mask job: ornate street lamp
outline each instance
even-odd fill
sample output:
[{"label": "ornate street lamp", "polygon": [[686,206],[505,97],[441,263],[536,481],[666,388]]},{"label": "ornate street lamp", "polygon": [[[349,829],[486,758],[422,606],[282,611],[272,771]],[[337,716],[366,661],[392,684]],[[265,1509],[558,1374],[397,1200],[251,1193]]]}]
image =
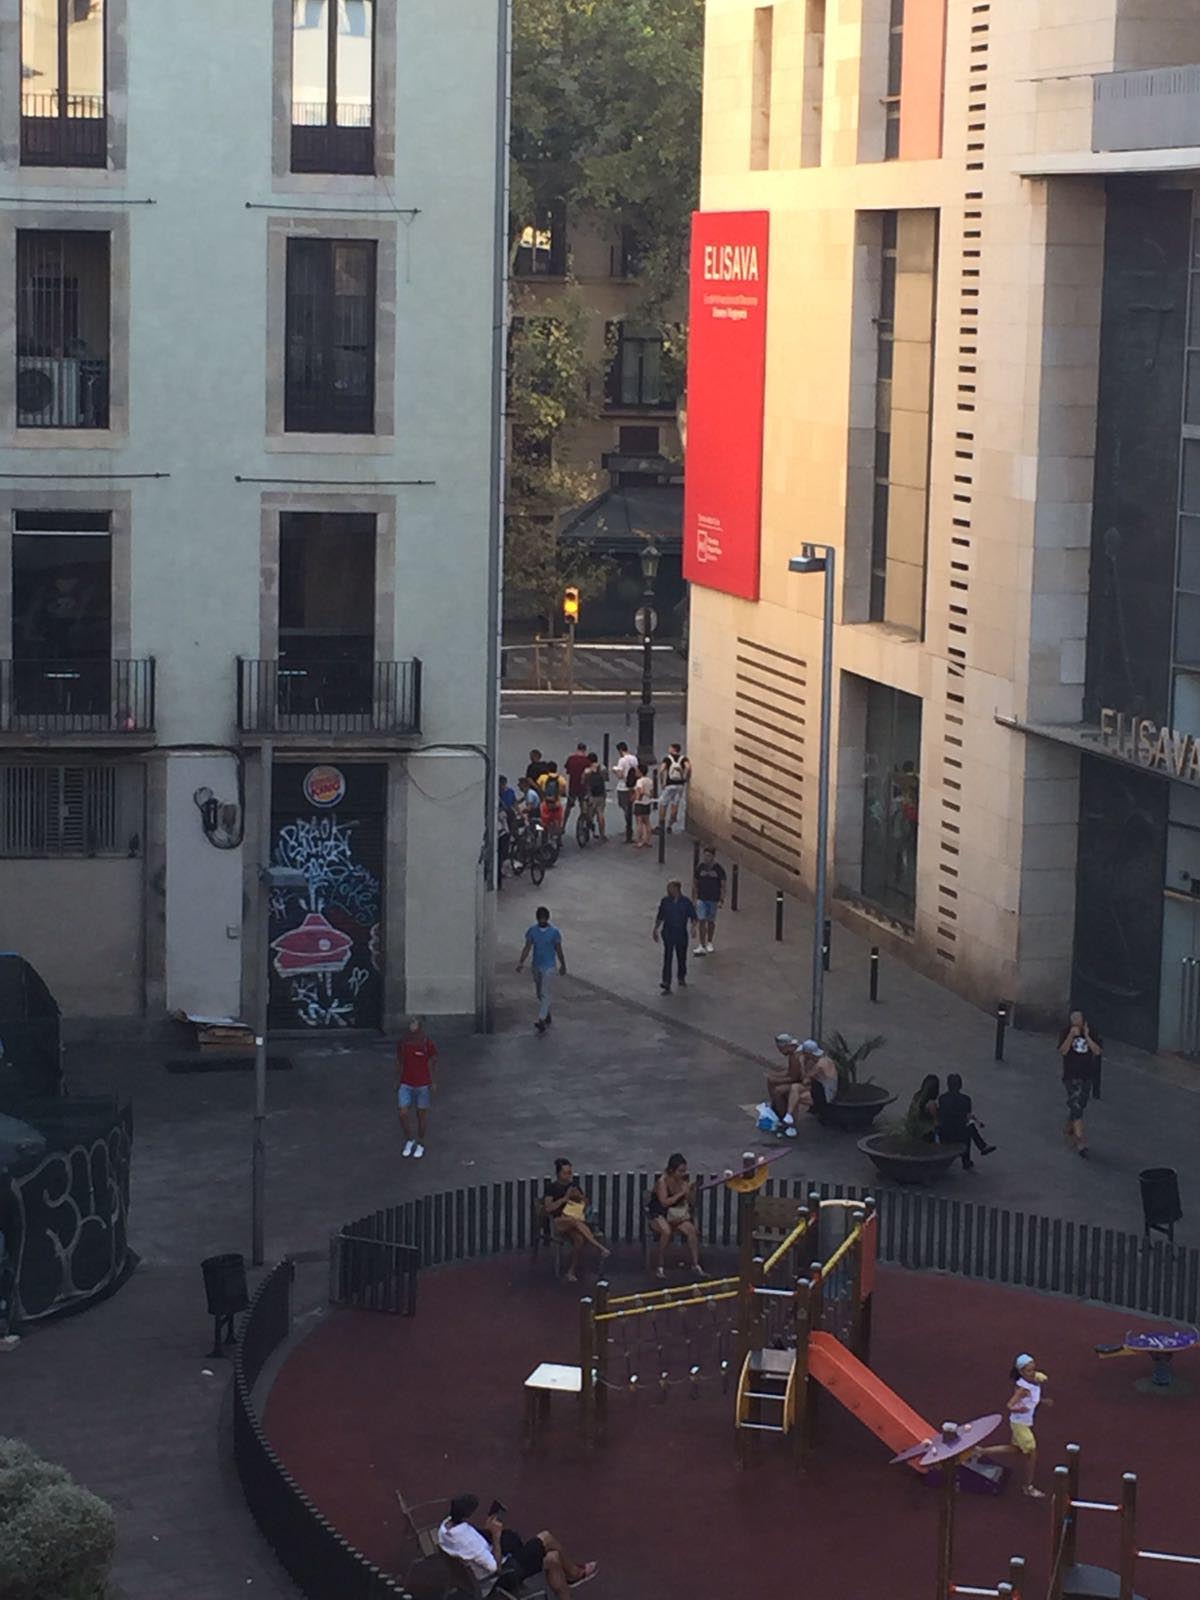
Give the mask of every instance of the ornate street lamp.
[{"label": "ornate street lamp", "polygon": [[640,561],[644,582],[643,603],[635,617],[635,623],[643,641],[642,693],[638,716],[638,762],[649,770],[653,768],[656,758],[654,731],[655,719],[652,684],[652,659],[653,637],[657,624],[657,617],[653,607],[656,579],[661,557],[660,552],[650,538],[642,549]]}]

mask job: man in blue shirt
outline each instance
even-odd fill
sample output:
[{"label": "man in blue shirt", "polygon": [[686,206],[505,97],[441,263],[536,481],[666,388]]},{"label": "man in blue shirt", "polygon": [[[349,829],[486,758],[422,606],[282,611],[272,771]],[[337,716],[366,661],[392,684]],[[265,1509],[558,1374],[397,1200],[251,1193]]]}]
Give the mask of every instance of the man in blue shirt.
[{"label": "man in blue shirt", "polygon": [[660,902],[651,935],[657,943],[661,935],[663,947],[663,963],[661,989],[664,994],[671,992],[672,962],[673,956],[677,969],[679,987],[686,987],[687,955],[689,928],[694,929],[697,924],[697,913],[693,900],[683,895],[680,880],[670,880],[667,885],[667,894]]},{"label": "man in blue shirt", "polygon": [[536,910],[536,922],[526,932],[524,946],[516,969],[519,974],[523,969],[526,961],[532,953],[532,968],[539,1008],[534,1030],[541,1036],[552,1022],[551,1007],[552,982],[556,966],[560,974],[565,976],[567,972],[561,934],[551,922],[548,908],[540,905]]}]

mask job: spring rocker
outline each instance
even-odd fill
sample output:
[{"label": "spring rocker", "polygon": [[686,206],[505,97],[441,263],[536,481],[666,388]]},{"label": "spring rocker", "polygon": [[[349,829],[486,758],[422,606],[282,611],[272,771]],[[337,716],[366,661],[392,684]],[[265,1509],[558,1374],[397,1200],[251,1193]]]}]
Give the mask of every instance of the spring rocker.
[{"label": "spring rocker", "polygon": [[1191,1385],[1174,1377],[1173,1358],[1178,1354],[1197,1351],[1200,1347],[1200,1331],[1195,1328],[1131,1330],[1126,1332],[1120,1344],[1095,1345],[1095,1353],[1102,1359],[1149,1355],[1152,1362],[1151,1377],[1137,1380],[1134,1386],[1143,1392],[1185,1394],[1191,1393]]},{"label": "spring rocker", "polygon": [[[1120,1502],[1091,1501],[1080,1497],[1081,1446],[1073,1444],[1066,1446],[1067,1464],[1055,1467],[1052,1502],[1053,1562],[1048,1600],[1143,1600],[1134,1590],[1135,1572],[1138,1561],[1159,1562],[1195,1568],[1200,1580],[1200,1557],[1139,1548],[1137,1538],[1137,1474],[1122,1474]],[[1079,1514],[1084,1511],[1118,1516],[1120,1525],[1118,1571],[1077,1562]]]}]

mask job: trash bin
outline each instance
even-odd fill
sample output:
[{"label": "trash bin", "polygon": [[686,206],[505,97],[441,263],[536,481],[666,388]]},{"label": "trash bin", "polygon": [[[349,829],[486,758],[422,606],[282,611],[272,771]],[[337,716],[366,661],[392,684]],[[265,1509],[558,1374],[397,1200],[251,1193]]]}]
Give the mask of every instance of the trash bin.
[{"label": "trash bin", "polygon": [[206,1258],[201,1264],[207,1299],[208,1313],[215,1318],[223,1319],[231,1317],[247,1308],[249,1303],[244,1256],[238,1252]]},{"label": "trash bin", "polygon": [[1163,1232],[1173,1239],[1174,1224],[1182,1219],[1177,1172],[1170,1168],[1151,1168],[1140,1171],[1139,1178],[1145,1232],[1147,1237],[1152,1229]]}]

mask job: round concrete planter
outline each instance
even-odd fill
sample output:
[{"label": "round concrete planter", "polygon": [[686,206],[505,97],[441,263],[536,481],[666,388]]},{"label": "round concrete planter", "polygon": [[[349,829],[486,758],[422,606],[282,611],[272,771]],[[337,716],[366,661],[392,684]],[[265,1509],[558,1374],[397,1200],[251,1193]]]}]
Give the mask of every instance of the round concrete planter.
[{"label": "round concrete planter", "polygon": [[944,1176],[954,1162],[961,1158],[965,1147],[961,1145],[928,1144],[913,1140],[901,1133],[877,1133],[858,1140],[858,1148],[867,1155],[884,1178],[900,1185],[929,1185]]},{"label": "round concrete planter", "polygon": [[839,1088],[837,1097],[832,1104],[825,1107],[820,1118],[822,1125],[860,1134],[870,1127],[880,1112],[895,1101],[896,1096],[878,1084],[850,1084]]}]

